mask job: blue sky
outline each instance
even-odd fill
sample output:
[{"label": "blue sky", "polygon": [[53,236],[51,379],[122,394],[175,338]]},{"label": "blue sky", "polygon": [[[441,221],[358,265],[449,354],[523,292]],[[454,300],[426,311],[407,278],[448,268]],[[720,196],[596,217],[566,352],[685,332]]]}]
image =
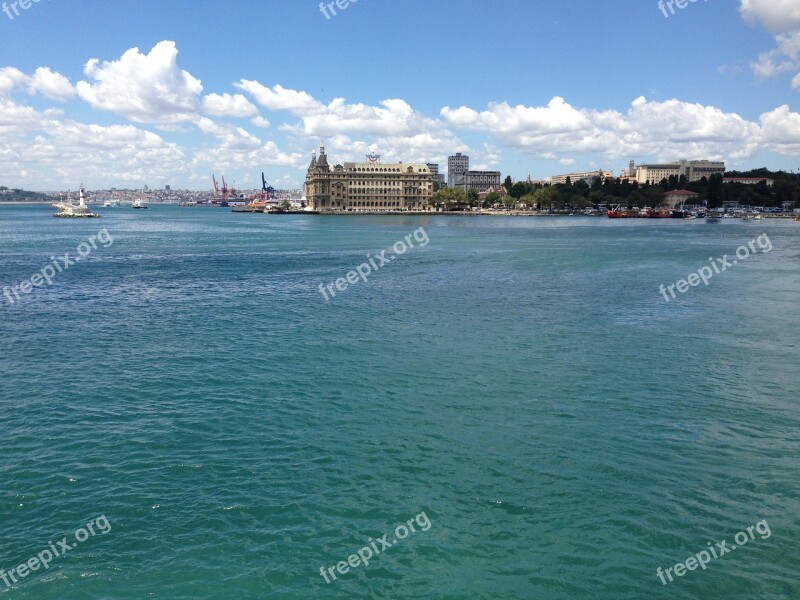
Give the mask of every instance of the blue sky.
[{"label": "blue sky", "polygon": [[433,161],[443,163],[453,151],[469,152],[474,167],[498,169],[516,179],[601,168],[618,172],[632,159],[640,162],[686,158],[723,158],[731,168],[767,167],[790,170],[800,169],[800,76],[800,0],[714,0],[691,2],[666,17],[655,0],[586,1],[478,0],[360,0],[327,19],[313,0],[212,2],[179,0],[129,2],[40,0],[11,18],[0,14],[0,185],[38,189],[74,189],[81,180],[90,188],[160,186],[208,188],[212,171],[244,186],[259,184],[261,170],[275,186],[300,186],[312,150],[324,143],[335,162],[361,160],[370,150],[382,154],[385,161]]}]

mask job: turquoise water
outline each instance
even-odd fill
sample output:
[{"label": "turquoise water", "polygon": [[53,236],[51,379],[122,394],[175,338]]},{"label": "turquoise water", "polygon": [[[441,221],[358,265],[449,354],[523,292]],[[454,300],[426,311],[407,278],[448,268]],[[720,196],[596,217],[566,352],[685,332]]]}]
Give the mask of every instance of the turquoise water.
[{"label": "turquoise water", "polygon": [[[236,215],[220,209],[155,207],[147,211],[102,208],[103,220],[54,220],[46,207],[0,207],[0,286],[15,286],[104,228],[114,240],[13,304],[0,296],[0,568],[9,571],[103,514],[111,525],[10,588],[0,581],[0,599],[437,598],[800,598],[800,414],[798,410],[800,225],[790,222],[648,222],[584,218],[342,217]],[[766,232],[773,246],[667,303],[658,291]],[[327,302],[318,289],[422,227],[429,239]],[[771,532],[666,585],[655,574],[687,558],[765,519]],[[431,524],[329,584],[320,574],[377,539],[424,512]]]}]

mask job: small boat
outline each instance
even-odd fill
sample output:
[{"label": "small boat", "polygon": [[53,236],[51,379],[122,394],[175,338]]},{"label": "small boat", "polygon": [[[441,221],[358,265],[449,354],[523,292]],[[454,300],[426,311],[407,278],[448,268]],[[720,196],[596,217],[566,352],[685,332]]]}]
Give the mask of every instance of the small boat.
[{"label": "small boat", "polygon": [[135,209],[147,209],[149,208],[146,202],[140,198],[141,199],[137,199],[132,202],[132,208]]},{"label": "small boat", "polygon": [[179,203],[179,206],[184,207],[186,207],[193,206],[195,203],[191,201],[186,201]]},{"label": "small boat", "polygon": [[104,207],[116,207],[120,206],[120,201],[118,200],[105,200],[103,204]]}]

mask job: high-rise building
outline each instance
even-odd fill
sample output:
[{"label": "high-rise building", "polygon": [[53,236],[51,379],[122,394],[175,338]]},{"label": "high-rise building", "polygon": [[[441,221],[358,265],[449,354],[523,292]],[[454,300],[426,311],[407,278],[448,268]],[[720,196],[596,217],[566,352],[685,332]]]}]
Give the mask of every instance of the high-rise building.
[{"label": "high-rise building", "polygon": [[346,163],[330,168],[324,146],[322,146],[318,157],[314,153],[307,172],[305,187],[308,207],[314,210],[327,211],[381,212],[392,211],[430,211],[429,201],[433,193],[433,185],[435,178],[426,164],[382,164],[374,162],[358,163]]},{"label": "high-rise building", "polygon": [[448,157],[448,183],[449,187],[455,187],[455,177],[463,175],[469,170],[469,156],[456,153],[456,154]]}]

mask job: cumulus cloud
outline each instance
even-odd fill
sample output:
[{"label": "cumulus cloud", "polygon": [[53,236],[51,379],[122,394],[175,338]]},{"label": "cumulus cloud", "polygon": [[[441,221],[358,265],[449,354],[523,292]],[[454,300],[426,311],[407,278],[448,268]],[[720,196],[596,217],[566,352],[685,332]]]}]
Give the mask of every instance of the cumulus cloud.
[{"label": "cumulus cloud", "polygon": [[[572,161],[572,154],[595,154],[614,160],[629,156],[653,157],[662,160],[683,156],[723,157],[742,158],[750,156],[760,149],[766,149],[790,155],[800,142],[800,127],[794,128],[795,119],[800,120],[800,114],[792,112],[785,106],[763,115],[758,123],[749,121],[734,113],[725,112],[716,107],[684,102],[674,99],[656,103],[641,96],[633,102],[627,112],[572,107],[561,98],[554,98],[547,106],[535,107],[502,103],[490,104],[487,110],[479,111],[464,106],[457,108],[444,107],[441,112],[444,120],[456,127],[493,135],[506,146],[547,159],[565,158]],[[778,123],[785,121],[787,129],[781,133]]]},{"label": "cumulus cloud", "polygon": [[11,100],[0,97],[0,180],[21,183],[31,181],[36,189],[57,189],[64,186],[65,182],[95,181],[136,182],[171,177],[185,168],[184,151],[177,144],[166,141],[156,134],[130,125],[116,125],[106,126],[80,123],[64,117],[62,111],[54,110],[37,111],[31,107],[18,104]]},{"label": "cumulus cloud", "polygon": [[242,80],[234,86],[251,94],[258,104],[272,111],[287,111],[296,116],[301,117],[323,111],[323,105],[306,92],[289,89],[285,88],[278,84],[271,88],[263,85],[257,81],[249,80]]},{"label": "cumulus cloud", "polygon": [[258,109],[248,100],[242,94],[233,94],[225,93],[223,94],[212,94],[206,95],[203,99],[203,112],[212,116],[225,117],[252,117],[258,114]]},{"label": "cumulus cloud", "polygon": [[741,0],[740,11],[745,20],[752,23],[759,23],[774,34],[784,33],[800,29],[800,4],[795,0]]},{"label": "cumulus cloud", "polygon": [[21,86],[27,82],[28,78],[22,71],[13,67],[4,67],[0,69],[0,97],[8,94],[16,88]]},{"label": "cumulus cloud", "polygon": [[94,108],[115,113],[137,123],[178,123],[195,119],[199,97],[202,91],[202,82],[177,66],[178,51],[174,42],[162,40],[147,54],[141,53],[138,48],[129,49],[118,60],[102,62],[93,58],[85,64],[84,72],[93,82],[79,81],[76,85],[79,96]]},{"label": "cumulus cloud", "polygon": [[32,94],[40,94],[57,101],[66,101],[73,97],[76,93],[75,89],[66,77],[46,67],[41,67],[36,69],[35,74],[28,80],[28,91]]}]

